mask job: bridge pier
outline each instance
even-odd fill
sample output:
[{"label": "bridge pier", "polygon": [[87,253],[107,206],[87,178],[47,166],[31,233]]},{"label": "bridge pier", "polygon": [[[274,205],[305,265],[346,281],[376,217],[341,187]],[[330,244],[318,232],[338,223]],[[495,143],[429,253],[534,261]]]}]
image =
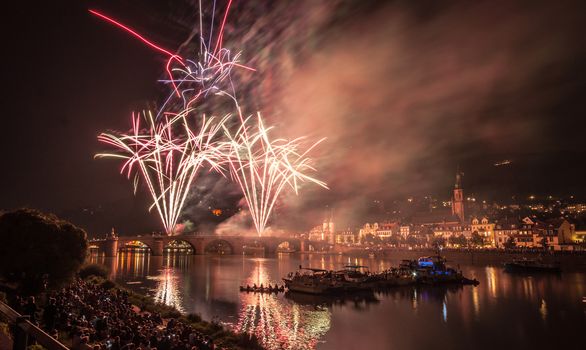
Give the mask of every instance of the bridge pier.
[{"label": "bridge pier", "polygon": [[300,244],[300,252],[306,252],[308,248],[308,243],[306,239],[301,239]]},{"label": "bridge pier", "polygon": [[118,252],[118,237],[108,237],[105,242],[103,246],[103,249],[106,257],[116,257]]},{"label": "bridge pier", "polygon": [[162,237],[158,237],[156,238],[155,238],[152,245],[151,246],[151,255],[154,256],[163,256],[164,242]]}]

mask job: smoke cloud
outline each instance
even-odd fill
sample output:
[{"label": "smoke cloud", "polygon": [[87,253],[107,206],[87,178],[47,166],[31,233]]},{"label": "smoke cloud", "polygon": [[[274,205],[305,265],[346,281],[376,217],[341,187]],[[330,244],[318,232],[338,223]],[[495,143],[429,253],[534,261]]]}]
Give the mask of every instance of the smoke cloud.
[{"label": "smoke cloud", "polygon": [[581,11],[568,11],[568,5],[544,1],[527,2],[487,1],[418,2],[297,1],[286,4],[244,2],[235,9],[227,28],[226,47],[243,48],[244,60],[257,68],[255,73],[243,72],[237,77],[240,100],[249,115],[259,110],[276,126],[275,135],[289,137],[305,135],[313,139],[328,138],[314,154],[320,178],[329,183],[330,192],[314,186],[303,187],[299,198],[287,193],[278,209],[274,225],[294,229],[305,229],[320,223],[326,211],[333,207],[339,228],[360,223],[373,200],[386,201],[412,194],[440,193],[448,196],[457,164],[463,164],[463,171],[480,173],[485,169],[466,169],[466,164],[480,164],[487,168],[500,156],[517,156],[556,149],[547,136],[553,106],[563,102],[562,96],[573,88],[569,71],[577,55],[584,56],[581,34]]}]

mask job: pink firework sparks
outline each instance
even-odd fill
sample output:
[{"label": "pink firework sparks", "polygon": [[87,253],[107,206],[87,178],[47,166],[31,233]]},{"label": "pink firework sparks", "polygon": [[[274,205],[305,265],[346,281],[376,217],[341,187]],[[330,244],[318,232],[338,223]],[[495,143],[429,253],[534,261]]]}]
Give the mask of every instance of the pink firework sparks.
[{"label": "pink firework sparks", "polygon": [[[140,126],[140,113],[133,117],[133,126],[131,134],[121,134],[103,133],[98,136],[99,141],[114,147],[119,152],[96,154],[98,158],[115,158],[124,160],[121,171],[129,177],[135,172],[141,175],[152,197],[153,201],[151,208],[156,208],[163,223],[165,231],[169,234],[173,233],[190,188],[198,173],[203,167],[207,166],[211,169],[220,170],[222,159],[217,157],[222,153],[216,150],[218,131],[221,131],[226,119],[203,118],[202,125],[197,133],[193,132],[186,117],[189,110],[185,111],[171,118],[167,117],[164,123],[156,123],[150,111],[144,114],[148,122],[148,128],[143,130]],[[175,135],[175,130],[180,131],[180,136]]]},{"label": "pink firework sparks", "polygon": [[[280,139],[270,140],[269,130],[258,113],[255,124],[252,118],[244,119],[237,98],[231,75],[233,67],[254,71],[254,69],[239,63],[240,53],[232,55],[230,50],[222,47],[225,26],[232,0],[228,1],[213,51],[209,51],[213,35],[213,17],[211,23],[208,44],[203,40],[203,23],[200,4],[199,36],[200,44],[199,60],[186,59],[156,44],[129,27],[95,10],[88,10],[94,15],[126,31],[152,48],[168,56],[166,67],[168,78],[161,81],[172,86],[172,91],[154,117],[150,112],[132,116],[132,130],[129,134],[119,133],[101,133],[98,140],[115,148],[117,152],[99,154],[95,156],[122,159],[123,163],[120,171],[130,177],[134,174],[135,192],[140,178],[145,182],[153,200],[151,208],[156,208],[167,234],[173,233],[190,189],[200,170],[205,167],[223,174],[228,170],[232,179],[238,184],[242,191],[259,235],[265,231],[278,198],[284,189],[290,188],[297,194],[301,183],[306,182],[327,188],[325,183],[306,174],[314,171],[308,154],[321,140],[304,149],[304,138],[289,140]],[[186,117],[210,94],[229,97],[236,108],[240,126],[233,132],[227,126],[228,116],[220,119],[203,117],[191,126]],[[141,116],[147,120],[146,128],[141,127]]]},{"label": "pink firework sparks", "polygon": [[[165,67],[169,79],[161,81],[173,85],[173,92],[166,103],[170,100],[173,95],[183,99],[183,108],[188,108],[201,97],[211,92],[218,94],[224,94],[236,101],[234,91],[228,93],[221,83],[227,80],[233,67],[254,71],[255,69],[238,63],[239,52],[232,58],[229,50],[221,47],[226,18],[232,1],[229,1],[213,53],[209,52],[200,32],[200,50],[202,57],[202,62],[188,61],[155,43],[128,26],[98,11],[90,9],[90,13],[124,30],[151,47],[169,57]],[[180,68],[172,68],[173,62],[177,62]],[[176,78],[173,73],[178,74]],[[200,31],[202,27],[200,21]]]},{"label": "pink firework sparks", "polygon": [[256,125],[251,126],[254,118],[245,119],[239,129],[233,135],[227,128],[223,128],[230,141],[215,149],[229,153],[222,155],[229,167],[231,177],[240,187],[243,193],[259,236],[263,233],[267,226],[270,216],[281,193],[285,188],[290,187],[297,195],[301,182],[308,182],[316,184],[327,189],[327,184],[305,173],[309,171],[315,171],[311,164],[311,159],[306,155],[316,146],[323,141],[323,139],[302,150],[304,138],[290,140],[280,139],[270,140],[269,134],[270,128],[266,128],[259,113],[256,119]]}]

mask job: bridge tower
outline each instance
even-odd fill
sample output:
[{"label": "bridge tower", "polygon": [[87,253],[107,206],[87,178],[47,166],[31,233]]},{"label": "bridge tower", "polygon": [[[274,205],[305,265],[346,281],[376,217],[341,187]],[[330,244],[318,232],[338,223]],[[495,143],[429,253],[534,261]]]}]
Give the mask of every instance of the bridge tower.
[{"label": "bridge tower", "polygon": [[106,257],[116,257],[118,252],[118,237],[113,227],[112,230],[110,234],[107,234],[106,240],[103,247],[105,254]]}]

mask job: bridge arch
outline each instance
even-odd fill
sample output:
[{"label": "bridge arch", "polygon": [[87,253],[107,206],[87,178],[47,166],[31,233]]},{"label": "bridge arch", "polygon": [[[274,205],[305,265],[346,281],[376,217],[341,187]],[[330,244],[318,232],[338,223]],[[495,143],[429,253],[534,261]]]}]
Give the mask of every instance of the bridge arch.
[{"label": "bridge arch", "polygon": [[196,249],[192,243],[186,240],[178,238],[171,240],[165,244],[163,248],[163,252],[169,254],[178,253],[191,255],[196,254]]},{"label": "bridge arch", "polygon": [[270,246],[265,242],[259,240],[253,239],[255,240],[246,240],[243,244],[242,249],[244,254],[251,255],[261,254],[262,255],[266,254],[270,250]]},{"label": "bridge arch", "polygon": [[128,240],[130,241],[121,242],[119,243],[118,248],[119,251],[128,251],[140,253],[152,253],[153,251],[152,247],[140,240]]},{"label": "bridge arch", "polygon": [[229,255],[233,254],[235,251],[234,247],[231,243],[226,240],[222,239],[215,239],[206,243],[204,249],[204,253],[208,254]]},{"label": "bridge arch", "polygon": [[293,241],[289,240],[285,240],[281,241],[277,241],[276,247],[275,248],[275,252],[279,253],[282,252],[286,253],[291,252],[295,252],[300,251],[301,248],[299,244],[297,244]]}]

